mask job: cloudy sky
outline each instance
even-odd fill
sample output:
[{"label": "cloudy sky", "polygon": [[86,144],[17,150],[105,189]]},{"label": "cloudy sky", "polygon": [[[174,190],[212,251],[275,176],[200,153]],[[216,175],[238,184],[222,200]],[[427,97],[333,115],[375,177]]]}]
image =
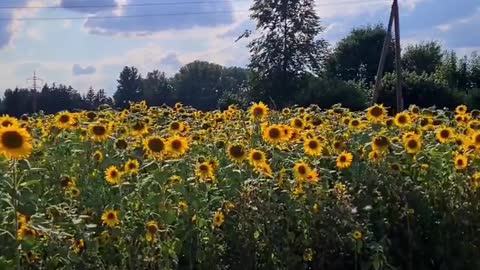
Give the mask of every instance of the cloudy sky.
[{"label": "cloudy sky", "polygon": [[[0,0],[0,89],[30,86],[26,79],[32,76],[34,69],[45,82],[70,84],[83,93],[91,86],[95,88],[105,88],[108,93],[113,93],[116,87],[116,78],[124,65],[135,65],[143,74],[156,68],[171,75],[182,65],[197,59],[210,61],[229,66],[235,65],[244,66],[248,61],[248,52],[245,46],[248,40],[234,41],[246,29],[254,29],[247,15],[251,0]],[[401,9],[402,38],[405,44],[425,40],[438,40],[446,47],[457,51],[462,54],[480,49],[480,0],[400,0]],[[326,29],[322,36],[333,44],[348,33],[352,27],[388,21],[390,0],[317,0],[317,11]]]}]

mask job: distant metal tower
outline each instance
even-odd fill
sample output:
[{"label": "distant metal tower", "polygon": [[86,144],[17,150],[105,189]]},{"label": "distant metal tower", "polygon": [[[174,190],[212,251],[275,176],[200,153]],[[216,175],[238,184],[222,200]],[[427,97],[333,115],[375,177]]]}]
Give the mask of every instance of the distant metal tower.
[{"label": "distant metal tower", "polygon": [[37,82],[41,82],[42,83],[44,82],[43,79],[37,77],[36,75],[36,71],[34,71],[33,77],[25,79],[29,82],[32,81],[33,94],[32,107],[32,113],[35,113],[37,110],[37,94],[38,94],[37,90],[37,86],[38,86]]}]

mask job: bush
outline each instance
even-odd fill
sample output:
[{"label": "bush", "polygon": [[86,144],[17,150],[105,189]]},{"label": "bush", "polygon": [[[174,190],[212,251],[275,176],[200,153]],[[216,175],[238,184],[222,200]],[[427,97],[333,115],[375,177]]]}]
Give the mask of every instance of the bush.
[{"label": "bush", "polygon": [[311,104],[316,104],[323,108],[328,108],[336,104],[342,104],[342,106],[354,110],[362,110],[366,108],[368,103],[367,92],[360,84],[351,81],[347,82],[338,79],[324,78],[312,78],[307,79],[306,85],[298,94],[295,99],[298,105],[303,106],[307,106]]},{"label": "bush", "polygon": [[[463,94],[452,90],[442,81],[435,79],[434,75],[429,75],[425,73],[420,75],[413,72],[404,73],[404,80],[402,88],[403,89],[404,107],[415,104],[421,107],[428,107],[435,106],[439,108],[447,108],[452,109],[463,102],[464,98]],[[387,73],[383,79],[383,87],[380,93],[379,103],[385,104],[386,106],[395,107],[396,101],[396,75],[393,73]]]}]

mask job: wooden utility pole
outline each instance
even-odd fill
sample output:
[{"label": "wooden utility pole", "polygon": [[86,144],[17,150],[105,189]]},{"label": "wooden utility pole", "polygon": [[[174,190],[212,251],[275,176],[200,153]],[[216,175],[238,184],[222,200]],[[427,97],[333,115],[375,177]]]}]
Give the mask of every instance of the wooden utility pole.
[{"label": "wooden utility pole", "polygon": [[402,79],[401,55],[400,32],[400,24],[399,11],[398,0],[394,0],[393,6],[395,11],[395,45],[396,73],[397,77],[396,98],[397,112],[403,111],[403,106],[402,83]]},{"label": "wooden utility pole", "polygon": [[388,53],[389,46],[391,41],[392,33],[392,29],[393,23],[395,26],[395,51],[396,73],[397,77],[396,92],[396,108],[398,112],[403,111],[402,81],[401,58],[400,33],[400,26],[399,13],[398,0],[394,0],[392,6],[387,30],[383,46],[379,64],[377,72],[375,85],[373,98],[372,103],[374,104],[378,102],[379,95],[382,85],[382,80],[386,58]]}]

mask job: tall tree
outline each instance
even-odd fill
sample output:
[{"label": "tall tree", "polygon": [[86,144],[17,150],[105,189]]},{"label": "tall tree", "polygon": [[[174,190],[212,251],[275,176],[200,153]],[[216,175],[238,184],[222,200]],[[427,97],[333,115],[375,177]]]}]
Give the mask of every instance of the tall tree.
[{"label": "tall tree", "polygon": [[442,62],[443,55],[442,48],[441,44],[434,41],[429,42],[411,45],[407,46],[402,57],[403,67],[408,71],[416,72],[417,74],[421,74],[424,72],[428,74],[434,73],[437,68]]},{"label": "tall tree", "polygon": [[157,70],[147,73],[146,79],[143,79],[143,90],[144,98],[150,106],[158,106],[163,104],[163,103],[167,104],[172,105],[173,100],[172,96],[173,88],[170,81],[167,77],[164,72],[161,72]]},{"label": "tall tree", "polygon": [[119,76],[117,90],[114,94],[115,107],[124,108],[128,107],[130,101],[134,102],[142,100],[143,95],[142,80],[137,68],[133,67],[129,67],[125,66]]},{"label": "tall tree", "polygon": [[[328,61],[327,68],[329,75],[337,77],[344,80],[348,80],[363,81],[368,84],[374,83],[384,42],[387,32],[382,24],[372,26],[370,25],[359,28],[354,28],[349,35],[339,41],[331,56]],[[393,71],[394,65],[394,44],[392,40],[389,44],[389,48],[385,63],[384,72],[389,72]]]},{"label": "tall tree", "polygon": [[87,93],[84,98],[86,105],[88,110],[92,110],[96,108],[95,101],[95,93],[93,88],[91,87],[90,87]]},{"label": "tall tree", "polygon": [[316,73],[321,72],[328,45],[324,39],[317,39],[318,34],[325,30],[320,26],[319,18],[315,12],[314,0],[255,0],[251,9],[251,18],[256,21],[256,29],[259,33],[259,37],[255,38],[249,45],[251,60],[249,67],[255,72],[253,87],[253,98],[272,99],[280,106],[288,104],[299,88],[299,82],[303,75],[312,72]]}]

